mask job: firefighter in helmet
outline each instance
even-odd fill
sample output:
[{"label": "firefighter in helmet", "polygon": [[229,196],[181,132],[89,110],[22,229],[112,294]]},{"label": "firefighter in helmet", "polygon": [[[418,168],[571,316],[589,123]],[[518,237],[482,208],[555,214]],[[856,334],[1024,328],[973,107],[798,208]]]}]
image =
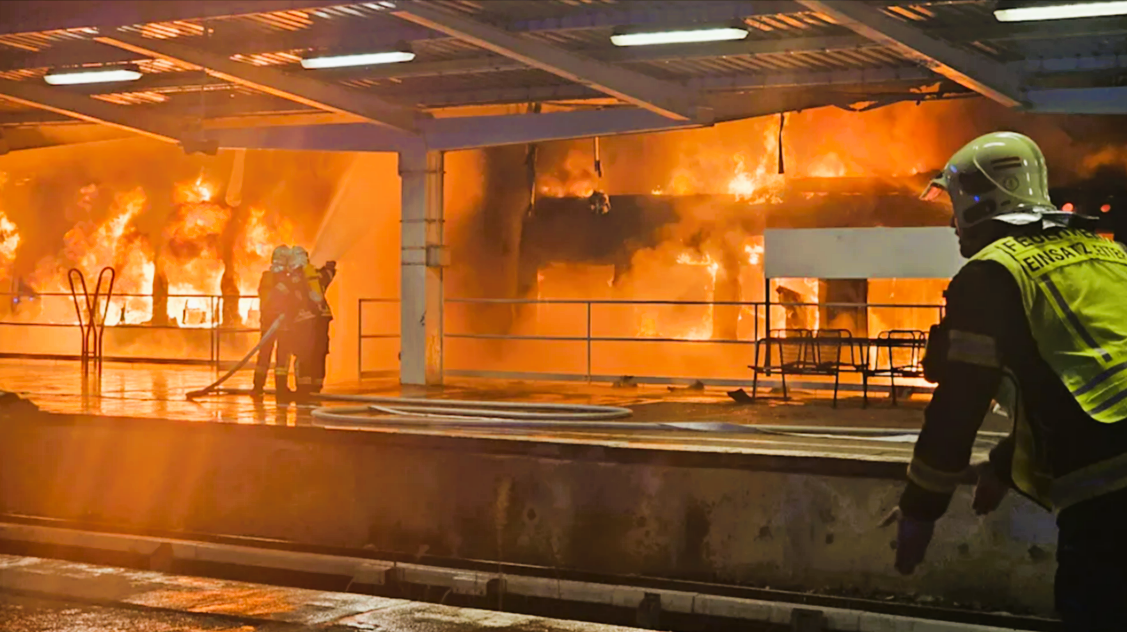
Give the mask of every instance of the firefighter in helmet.
[{"label": "firefighter in helmet", "polygon": [[307,399],[310,394],[319,393],[324,383],[329,341],[329,325],[332,319],[332,311],[325,297],[325,291],[335,276],[336,262],[330,261],[320,269],[312,265],[305,249],[299,246],[291,251],[289,278],[295,297],[296,307],[292,332],[293,348],[296,358],[296,395],[299,402]]},{"label": "firefighter in helmet", "polygon": [[972,505],[979,515],[995,510],[1010,487],[1056,514],[1059,531],[1055,601],[1066,630],[1127,630],[1127,421],[1127,248],[1082,228],[1071,214],[1059,212],[1049,201],[1046,162],[1040,149],[1029,137],[1002,131],[979,137],[958,151],[924,193],[925,199],[946,192],[952,204],[961,253],[970,260],[949,284],[946,316],[931,332],[923,369],[929,380],[937,383],[908,471],[909,482],[892,516],[899,528],[896,567],[909,574],[922,562],[937,519],[944,513],[969,464],[974,437],[994,400],[1007,410],[1014,423],[1013,432],[990,453],[989,461],[973,466],[979,480]]},{"label": "firefighter in helmet", "polygon": [[[290,288],[285,276],[290,255],[290,246],[282,245],[275,248],[272,253],[270,267],[262,273],[258,288],[260,319],[260,336],[265,335],[285,311]],[[283,357],[284,345],[277,344],[281,333],[276,331],[273,338],[264,342],[258,353],[253,380],[253,393],[260,396],[263,392],[276,344],[279,350],[278,357],[279,361],[275,369],[276,389],[283,394],[288,390],[288,358],[284,363],[280,361]]]}]

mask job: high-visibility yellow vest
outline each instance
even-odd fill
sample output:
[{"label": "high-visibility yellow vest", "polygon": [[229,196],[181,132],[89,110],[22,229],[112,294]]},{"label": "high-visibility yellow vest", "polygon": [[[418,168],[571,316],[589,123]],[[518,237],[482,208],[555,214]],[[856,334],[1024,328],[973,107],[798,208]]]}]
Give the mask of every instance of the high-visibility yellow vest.
[{"label": "high-visibility yellow vest", "polygon": [[[1008,269],[1020,289],[1025,313],[1040,354],[1072,394],[1082,409],[1100,423],[1114,423],[1127,419],[1127,252],[1120,245],[1085,230],[1061,229],[1038,235],[1004,238],[991,244],[973,257],[972,261],[993,261]],[[1016,443],[1013,471],[1015,484],[1030,496],[1055,510],[1127,486],[1127,455],[1090,466],[1055,479],[1049,476],[1047,449],[1017,402],[1014,431]]]}]

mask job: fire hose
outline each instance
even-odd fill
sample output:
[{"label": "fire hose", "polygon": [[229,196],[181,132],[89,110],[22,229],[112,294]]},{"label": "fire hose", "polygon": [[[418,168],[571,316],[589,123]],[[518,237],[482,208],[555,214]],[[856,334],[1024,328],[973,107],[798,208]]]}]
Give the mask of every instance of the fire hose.
[{"label": "fire hose", "polygon": [[[311,415],[318,421],[330,423],[362,424],[368,426],[461,428],[466,429],[526,429],[604,431],[660,431],[718,432],[811,438],[900,443],[914,442],[918,438],[919,430],[893,428],[738,424],[707,421],[663,422],[630,422],[616,421],[632,416],[631,409],[610,406],[419,399],[323,394],[319,398],[326,401],[357,402],[365,405],[315,408]],[[997,440],[1005,437],[1006,433],[980,431],[978,435],[987,440]],[[373,413],[385,415],[374,418]]]},{"label": "fire hose", "polygon": [[[317,394],[318,399],[328,401],[358,402],[366,405],[352,407],[318,408],[313,411],[313,417],[325,421],[371,419],[357,415],[374,412],[393,416],[388,418],[401,421],[420,420],[465,422],[474,421],[494,426],[499,422],[520,422],[524,425],[537,422],[544,426],[566,422],[581,422],[594,423],[627,418],[633,415],[631,409],[620,407],[568,404],[499,402],[420,399],[351,395]],[[284,319],[284,315],[278,317],[253,348],[234,366],[218,380],[204,388],[187,393],[188,400],[212,394],[248,395],[252,392],[246,389],[219,389],[221,385],[249,362],[269,340],[275,336]],[[622,423],[612,425],[622,428]]]},{"label": "fire hose", "polygon": [[[411,429],[436,428],[483,430],[525,430],[695,432],[746,434],[896,443],[915,442],[920,430],[873,427],[862,427],[738,424],[710,421],[629,422],[624,420],[633,416],[633,411],[626,407],[528,402],[506,402],[411,398],[322,393],[312,396],[323,402],[356,403],[352,406],[319,406],[311,412],[313,419],[327,425],[340,424]],[[1005,437],[1006,433],[979,431],[979,437],[992,442]],[[216,394],[229,395],[249,395],[249,389],[221,389]]]},{"label": "fire hose", "polygon": [[204,396],[216,391],[218,387],[248,363],[259,351],[264,345],[275,337],[284,320],[285,316],[283,315],[277,318],[271,326],[260,338],[259,342],[232,368],[215,382],[202,389],[188,392],[186,396],[189,400]]},{"label": "fire hose", "polygon": [[[414,398],[319,393],[313,397],[324,402],[358,403],[354,406],[320,406],[310,413],[318,421],[331,424],[358,424],[370,426],[466,428],[473,429],[561,429],[595,431],[602,430],[720,432],[778,435],[795,437],[895,442],[915,441],[919,434],[918,430],[871,427],[756,425],[704,421],[670,422],[620,422],[633,416],[633,411],[626,407],[529,402],[509,402]],[[222,384],[244,366],[277,332],[283,320],[283,316],[278,318],[253,349],[238,363],[218,380],[207,387],[187,393],[187,398],[192,399],[214,393],[220,395],[251,395],[250,389],[219,389]],[[981,431],[979,435],[988,439],[1002,439],[1006,434]]]}]

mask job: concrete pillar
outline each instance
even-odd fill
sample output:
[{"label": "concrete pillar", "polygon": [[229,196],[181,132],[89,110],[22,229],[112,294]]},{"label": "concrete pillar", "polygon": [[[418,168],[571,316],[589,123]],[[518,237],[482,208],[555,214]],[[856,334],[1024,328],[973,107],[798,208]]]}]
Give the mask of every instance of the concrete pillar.
[{"label": "concrete pillar", "polygon": [[437,385],[443,382],[443,268],[447,263],[443,231],[443,180],[444,162],[442,153],[419,148],[399,152],[399,170],[402,192],[400,315],[401,319],[400,380],[403,385]]}]

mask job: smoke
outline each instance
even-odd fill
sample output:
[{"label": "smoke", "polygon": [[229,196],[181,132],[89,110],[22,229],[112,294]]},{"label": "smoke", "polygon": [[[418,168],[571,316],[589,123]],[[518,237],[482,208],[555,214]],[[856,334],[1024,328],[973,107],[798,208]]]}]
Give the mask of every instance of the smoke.
[{"label": "smoke", "polygon": [[[903,103],[863,112],[824,108],[788,114],[781,144],[787,174],[780,176],[777,116],[722,124],[709,129],[604,138],[601,143],[603,175],[595,173],[592,140],[539,144],[535,188],[537,197],[573,197],[575,222],[553,216],[547,235],[559,259],[537,263],[532,293],[524,295],[509,282],[521,259],[510,256],[514,234],[520,244],[520,229],[511,223],[518,215],[524,191],[519,148],[482,154],[481,178],[486,193],[451,236],[456,268],[447,295],[499,298],[621,299],[693,301],[764,300],[760,235],[764,227],[912,226],[946,225],[948,210],[914,200],[923,182],[965,143],[986,132],[1008,130],[1027,134],[1040,144],[1048,160],[1052,186],[1111,184],[1127,173],[1126,133],[1112,118],[1024,115],[980,98],[945,102]],[[733,309],[683,305],[671,307],[595,307],[595,335],[747,338],[758,316]],[[614,196],[644,196],[673,210],[673,222],[636,223],[636,234],[615,235],[623,252],[632,252],[627,266],[614,264],[601,254],[585,262],[561,253],[603,253],[600,248],[567,246],[604,241],[580,200],[595,190]],[[479,308],[475,318],[462,320],[475,332],[583,336],[583,315],[568,307],[543,305],[521,312]],[[491,356],[503,370],[544,369],[543,359],[551,357],[552,372],[584,361],[583,352],[562,344],[508,342],[504,348],[482,344],[464,349],[471,368],[481,368]],[[942,283],[905,286],[872,287],[873,298],[937,302]],[[715,349],[685,360],[711,372],[718,356]],[[680,352],[654,345],[637,356],[651,359],[668,352],[667,370]],[[798,282],[788,285],[809,300],[817,299],[819,284]],[[895,324],[899,312],[874,315],[879,326]],[[930,313],[904,316],[910,322],[934,317]],[[621,347],[616,357],[625,358],[634,352]],[[451,355],[451,365],[457,365],[463,352]],[[611,344],[595,345],[609,353]]]}]

